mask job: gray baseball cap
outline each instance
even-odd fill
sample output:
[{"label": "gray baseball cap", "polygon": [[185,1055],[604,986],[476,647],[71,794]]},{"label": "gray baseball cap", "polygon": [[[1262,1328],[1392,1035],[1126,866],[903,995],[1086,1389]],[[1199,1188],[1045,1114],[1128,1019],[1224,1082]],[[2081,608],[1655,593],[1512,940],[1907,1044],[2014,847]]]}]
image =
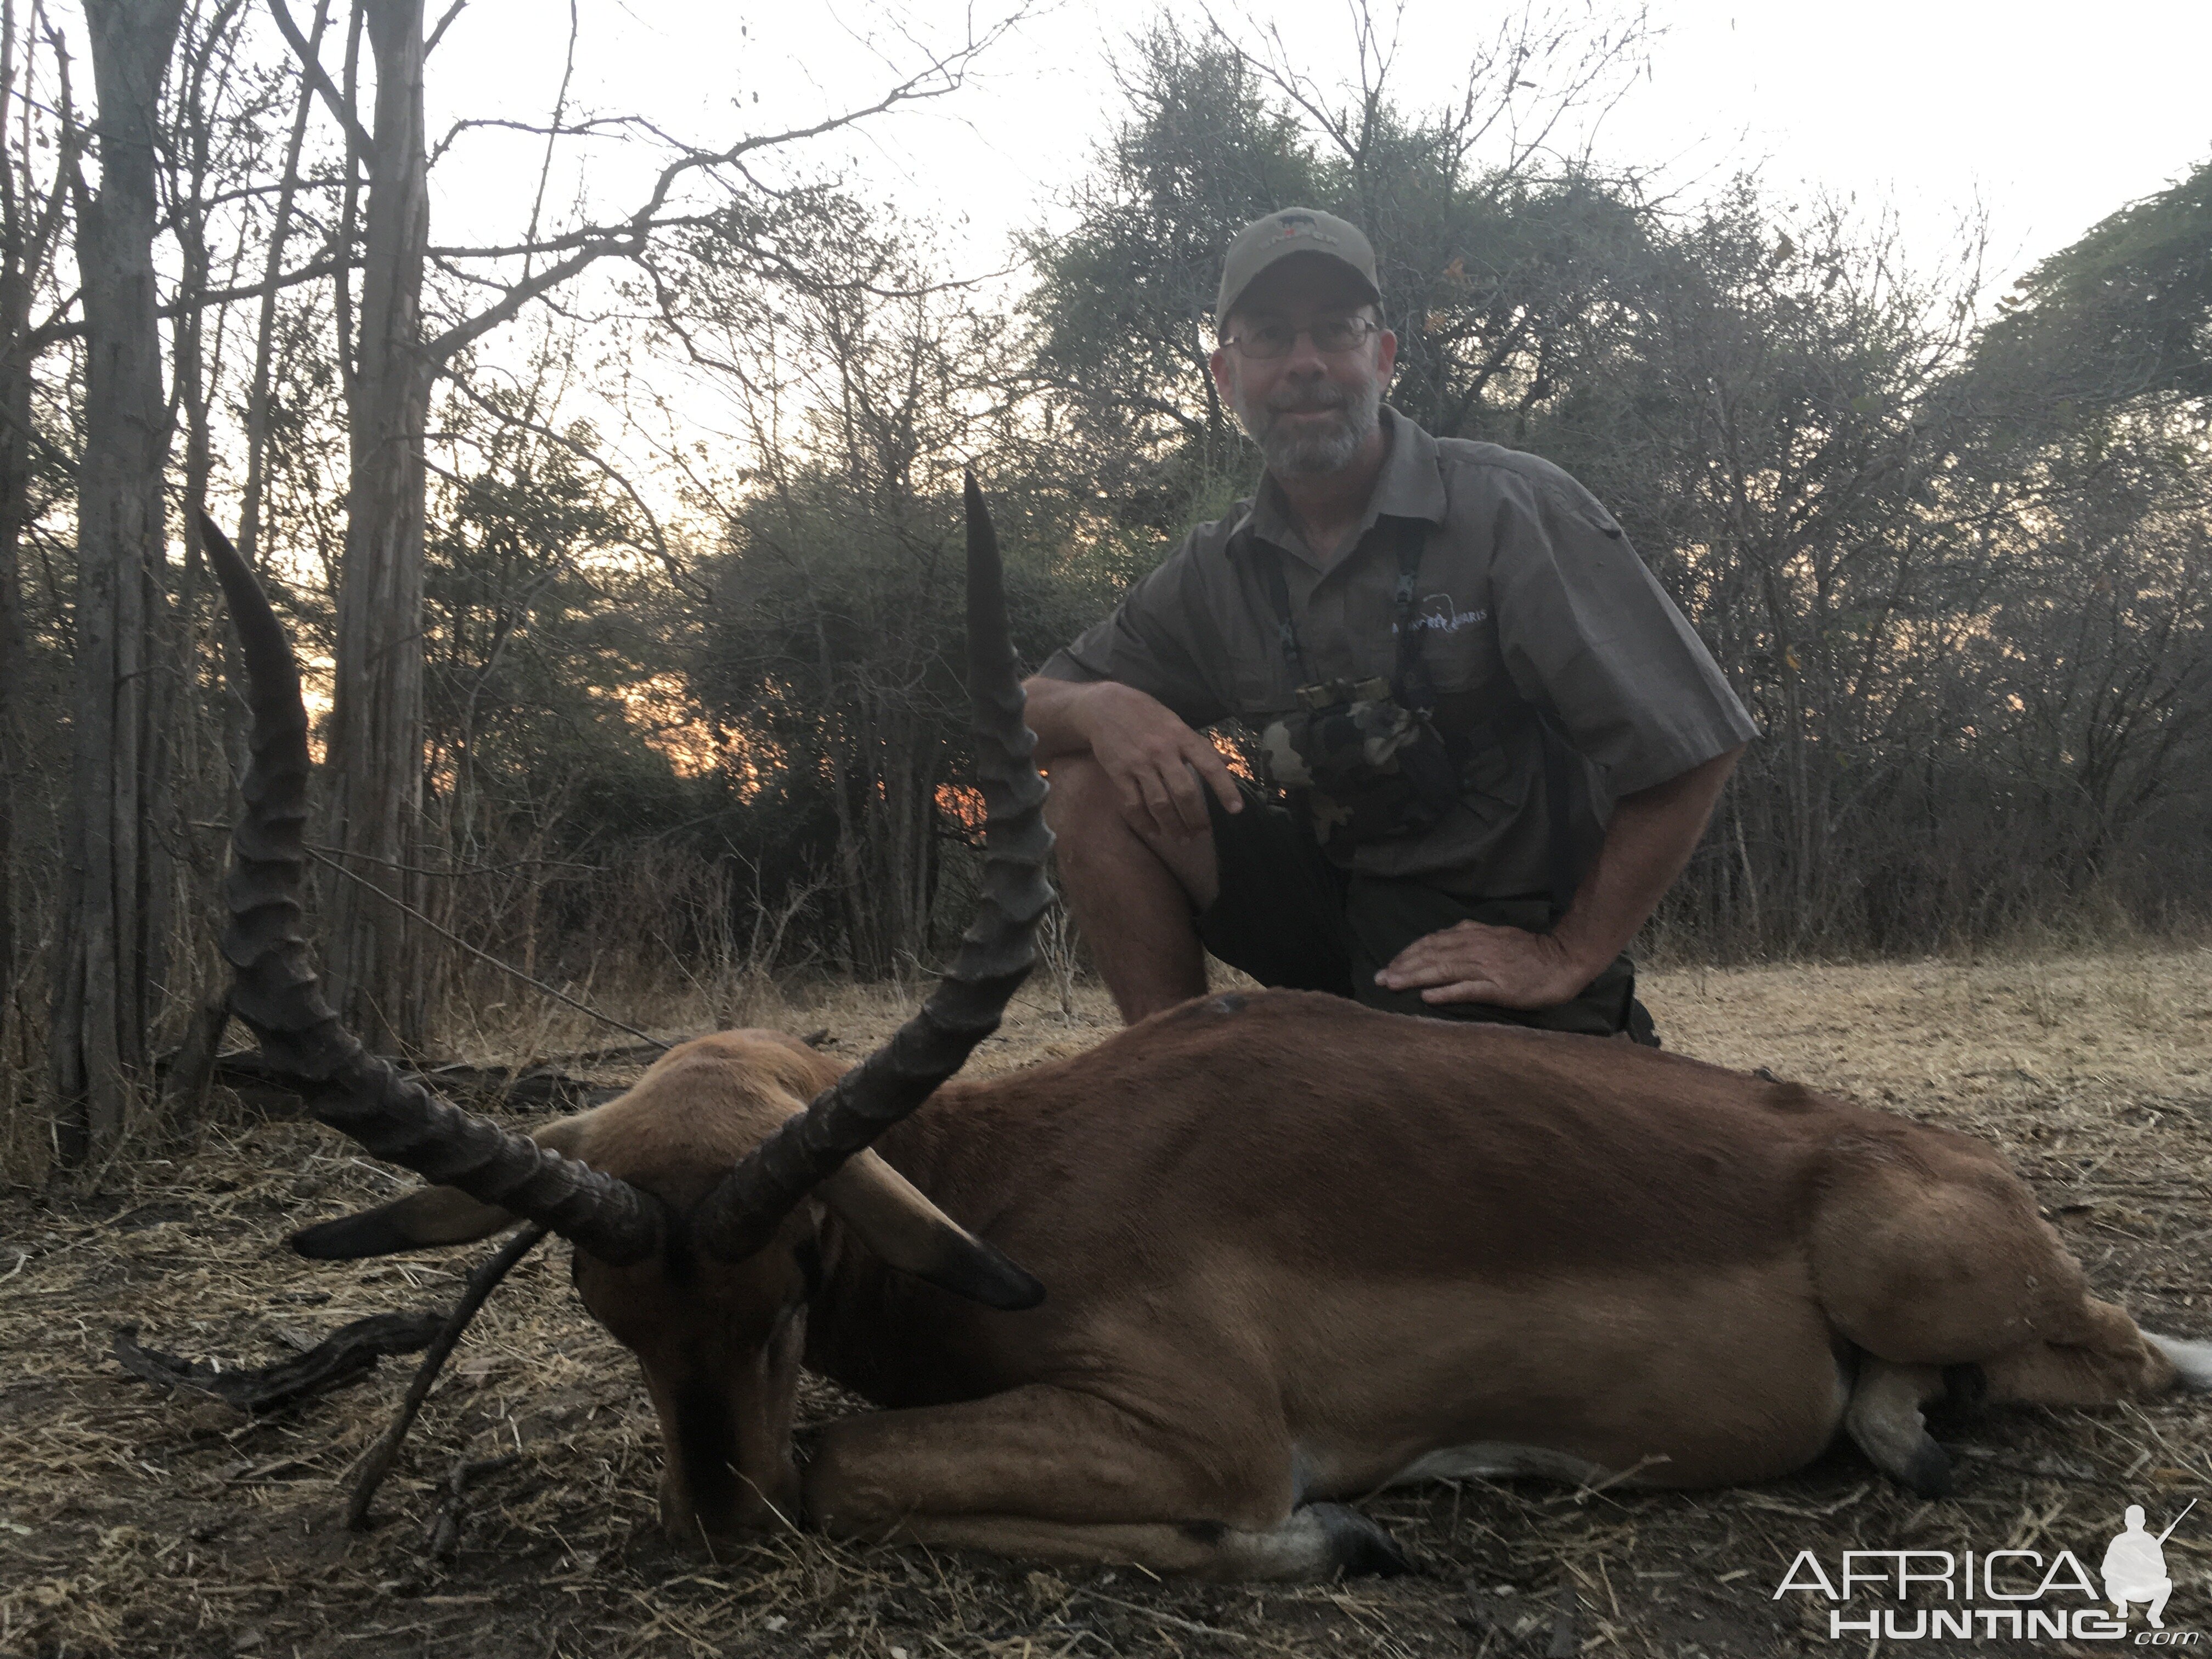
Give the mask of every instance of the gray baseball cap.
[{"label": "gray baseball cap", "polygon": [[1367,238],[1357,227],[1332,215],[1310,209],[1291,208],[1276,211],[1245,227],[1237,234],[1226,252],[1214,313],[1215,326],[1223,326],[1238,299],[1255,278],[1279,260],[1299,255],[1316,255],[1337,261],[1361,279],[1370,302],[1381,302],[1375,253]]}]

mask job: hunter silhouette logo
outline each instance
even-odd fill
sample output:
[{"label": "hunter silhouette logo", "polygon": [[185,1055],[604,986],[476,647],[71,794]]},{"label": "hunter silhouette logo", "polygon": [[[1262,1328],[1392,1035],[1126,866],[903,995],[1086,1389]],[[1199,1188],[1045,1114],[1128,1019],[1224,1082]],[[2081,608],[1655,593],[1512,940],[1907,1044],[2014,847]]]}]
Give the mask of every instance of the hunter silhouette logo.
[{"label": "hunter silhouette logo", "polygon": [[2125,1529],[2112,1540],[2105,1554],[2100,1570],[2106,1598],[2113,1603],[2116,1617],[2124,1622],[2130,1601],[2148,1601],[2147,1618],[2153,1629],[2163,1629],[2162,1613],[2173,1586],[2165,1567],[2162,1546],[2197,1500],[2192,1499],[2163,1531],[2154,1537],[2146,1529],[2144,1508],[2133,1504],[2124,1511]]}]

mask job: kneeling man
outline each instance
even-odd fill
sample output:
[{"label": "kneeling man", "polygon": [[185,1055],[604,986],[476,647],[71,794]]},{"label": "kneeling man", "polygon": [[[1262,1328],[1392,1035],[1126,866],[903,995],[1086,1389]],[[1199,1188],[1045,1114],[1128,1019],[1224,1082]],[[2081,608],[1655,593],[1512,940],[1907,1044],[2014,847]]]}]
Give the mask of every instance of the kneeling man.
[{"label": "kneeling man", "polygon": [[[1053,778],[1050,809],[1067,901],[1127,1022],[1205,991],[1204,949],[1271,985],[1328,991],[1389,1010],[1655,1041],[1623,950],[1685,863],[1753,725],[1711,657],[1599,502],[1558,467],[1492,444],[1435,439],[1382,402],[1397,342],[1382,323],[1373,251],[1357,228],[1324,213],[1294,209],[1249,225],[1230,246],[1216,307],[1215,386],[1263,450],[1267,469],[1254,497],[1196,530],[1103,622],[1048,661],[1028,685],[1028,715]],[[1270,790],[1240,782],[1201,728],[1234,716],[1259,737]]]},{"label": "kneeling man", "polygon": [[2162,1613],[2173,1587],[2166,1570],[2161,1547],[2166,1533],[2154,1537],[2148,1534],[2143,1508],[2131,1505],[2124,1512],[2125,1529],[2111,1541],[2100,1567],[2106,1598],[2113,1603],[2116,1619],[2124,1623],[2130,1601],[2147,1601],[2147,1619],[2153,1628],[2163,1628]]}]

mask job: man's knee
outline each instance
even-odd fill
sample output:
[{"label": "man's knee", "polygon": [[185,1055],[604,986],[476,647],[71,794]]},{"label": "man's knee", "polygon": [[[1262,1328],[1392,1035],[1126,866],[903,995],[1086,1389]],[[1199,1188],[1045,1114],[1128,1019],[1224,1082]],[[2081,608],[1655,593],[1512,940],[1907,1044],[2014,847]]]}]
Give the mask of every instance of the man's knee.
[{"label": "man's knee", "polygon": [[1093,867],[1109,872],[1127,868],[1126,860],[1141,848],[1163,864],[1199,908],[1211,902],[1219,882],[1211,831],[1187,838],[1165,838],[1148,824],[1132,823],[1114,781],[1093,757],[1083,755],[1060,757],[1050,763],[1046,817],[1055,838],[1055,851],[1063,868],[1079,880]]},{"label": "man's knee", "polygon": [[1047,822],[1063,849],[1070,842],[1090,839],[1108,821],[1120,821],[1120,804],[1114,787],[1103,768],[1087,754],[1058,757],[1048,763],[1049,792],[1045,808]]},{"label": "man's knee", "polygon": [[1126,860],[1133,844],[1141,839],[1125,819],[1116,788],[1103,767],[1087,755],[1055,759],[1051,764],[1045,817],[1054,836],[1056,854],[1063,869],[1081,873],[1094,865],[1113,865]]}]

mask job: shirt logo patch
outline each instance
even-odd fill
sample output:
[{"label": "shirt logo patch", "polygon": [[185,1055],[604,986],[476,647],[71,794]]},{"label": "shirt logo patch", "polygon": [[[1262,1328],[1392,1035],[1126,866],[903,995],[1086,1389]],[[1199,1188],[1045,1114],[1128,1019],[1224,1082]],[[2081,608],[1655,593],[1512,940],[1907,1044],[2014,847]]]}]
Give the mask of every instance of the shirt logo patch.
[{"label": "shirt logo patch", "polygon": [[[1489,617],[1486,609],[1455,610],[1449,595],[1433,593],[1423,597],[1411,626],[1417,630],[1430,630],[1449,635],[1484,622]],[[1397,632],[1395,623],[1391,632]]]}]

